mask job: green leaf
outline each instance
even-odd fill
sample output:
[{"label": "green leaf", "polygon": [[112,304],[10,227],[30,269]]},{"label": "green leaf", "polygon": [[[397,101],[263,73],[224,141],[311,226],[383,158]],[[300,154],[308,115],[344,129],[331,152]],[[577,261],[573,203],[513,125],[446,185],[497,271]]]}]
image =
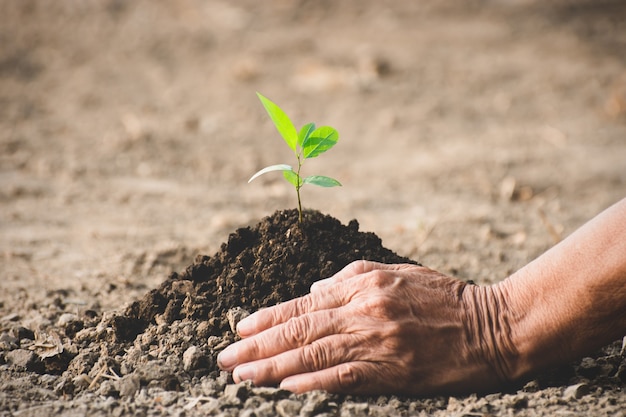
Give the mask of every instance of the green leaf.
[{"label": "green leaf", "polygon": [[306,184],[311,184],[323,187],[330,187],[341,186],[340,182],[332,178],[325,176],[314,175],[304,178],[303,183]]},{"label": "green leaf", "polygon": [[303,185],[303,181],[301,177],[295,172],[292,170],[284,170],[283,173],[284,178],[289,182],[295,187],[300,187]]},{"label": "green leaf", "polygon": [[302,127],[299,133],[298,140],[298,144],[301,148],[302,147],[304,142],[309,138],[311,134],[315,129],[315,124],[313,123],[308,123]]},{"label": "green leaf", "polygon": [[339,138],[338,132],[333,127],[324,126],[315,130],[311,134],[303,143],[303,154],[304,158],[312,158],[317,156],[333,147],[337,142]]},{"label": "green leaf", "polygon": [[262,103],[275,126],[289,147],[296,153],[296,146],[298,139],[298,132],[289,118],[280,107],[259,93],[257,91],[257,95]]},{"label": "green leaf", "polygon": [[274,165],[266,167],[262,169],[253,175],[248,181],[248,183],[249,183],[261,175],[262,175],[269,172],[278,171],[293,171],[292,167],[288,165],[284,164],[276,164],[278,165]]}]

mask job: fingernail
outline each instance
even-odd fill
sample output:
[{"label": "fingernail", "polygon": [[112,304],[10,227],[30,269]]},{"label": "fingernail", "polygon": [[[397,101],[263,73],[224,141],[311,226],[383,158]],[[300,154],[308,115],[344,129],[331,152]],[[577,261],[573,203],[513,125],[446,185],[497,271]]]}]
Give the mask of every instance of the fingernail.
[{"label": "fingernail", "polygon": [[236,327],[238,335],[249,335],[254,333],[256,328],[256,321],[255,316],[251,315],[239,321]]},{"label": "fingernail", "polygon": [[242,365],[236,369],[236,375],[240,381],[252,380],[255,378],[256,374],[256,366],[254,365]]},{"label": "fingernail", "polygon": [[279,388],[281,389],[293,392],[297,392],[297,384],[295,381],[288,379],[284,379],[286,380],[281,381]]},{"label": "fingernail", "polygon": [[229,347],[224,350],[218,354],[217,359],[218,365],[221,369],[225,370],[229,370],[236,364],[237,360],[237,349],[234,347]]}]

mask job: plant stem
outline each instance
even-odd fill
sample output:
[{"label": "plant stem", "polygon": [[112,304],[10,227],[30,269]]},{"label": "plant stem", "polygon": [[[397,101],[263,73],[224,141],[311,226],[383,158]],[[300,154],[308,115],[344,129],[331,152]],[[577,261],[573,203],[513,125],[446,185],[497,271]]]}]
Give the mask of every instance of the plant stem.
[{"label": "plant stem", "polygon": [[296,189],[298,201],[298,215],[299,215],[298,219],[300,224],[301,224],[303,219],[301,202],[300,195],[300,187],[299,185]]},{"label": "plant stem", "polygon": [[298,203],[298,216],[299,224],[301,224],[303,220],[302,208],[300,194],[301,182],[300,171],[302,163],[301,162],[300,154],[297,154],[298,163],[297,180],[296,190]]}]

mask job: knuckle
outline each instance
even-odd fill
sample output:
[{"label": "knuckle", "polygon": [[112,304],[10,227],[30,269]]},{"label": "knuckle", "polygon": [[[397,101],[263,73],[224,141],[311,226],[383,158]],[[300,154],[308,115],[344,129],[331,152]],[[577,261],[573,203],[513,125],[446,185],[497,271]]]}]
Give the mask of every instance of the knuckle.
[{"label": "knuckle", "polygon": [[356,366],[352,364],[342,364],[335,369],[337,373],[336,378],[340,391],[353,391],[357,390],[366,383],[366,376],[362,370]]},{"label": "knuckle", "polygon": [[373,270],[369,275],[369,284],[376,288],[383,288],[389,285],[393,281],[393,277],[386,271],[378,270]]},{"label": "knuckle", "polygon": [[311,304],[310,296],[306,296],[300,297],[287,302],[276,306],[271,308],[272,318],[272,323],[284,323],[290,320],[291,318],[296,317],[309,308]]},{"label": "knuckle", "polygon": [[363,304],[363,309],[371,316],[383,319],[391,319],[397,316],[396,312],[397,306],[396,301],[386,295],[381,293],[370,296]]},{"label": "knuckle", "polygon": [[301,314],[305,312],[311,311],[311,310],[314,306],[314,301],[311,295],[309,294],[302,297],[298,298],[294,300],[295,306],[295,314]]},{"label": "knuckle", "polygon": [[355,261],[350,262],[344,269],[349,272],[351,276],[365,274],[369,272],[377,270],[381,264],[377,262],[371,261],[364,259],[360,259]]},{"label": "knuckle", "polygon": [[323,345],[319,343],[313,343],[308,345],[304,346],[301,352],[301,358],[302,362],[309,371],[321,370],[329,367],[330,363],[330,353],[327,348]]},{"label": "knuckle", "polygon": [[352,262],[347,266],[354,275],[362,274],[372,269],[373,262],[366,260],[357,260]]},{"label": "knuckle", "polygon": [[310,320],[308,316],[301,316],[299,317],[290,318],[284,325],[280,327],[280,337],[291,346],[301,346],[306,344],[311,326]]}]

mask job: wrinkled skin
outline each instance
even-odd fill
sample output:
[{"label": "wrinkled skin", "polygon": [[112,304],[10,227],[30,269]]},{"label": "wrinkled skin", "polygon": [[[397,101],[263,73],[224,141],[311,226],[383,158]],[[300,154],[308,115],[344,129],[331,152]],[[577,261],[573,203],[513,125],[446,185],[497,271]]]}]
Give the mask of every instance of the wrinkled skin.
[{"label": "wrinkled skin", "polygon": [[506,333],[482,332],[482,328],[507,329],[506,324],[500,325],[496,308],[500,305],[492,287],[477,287],[416,265],[389,265],[357,260],[331,278],[315,283],[308,295],[255,313],[239,323],[237,330],[243,339],[224,350],[217,359],[221,369],[232,371],[235,381],[250,380],[258,385],[279,384],[281,388],[296,392],[323,389],[333,392],[356,393],[400,393],[418,395],[474,391],[499,385],[506,380],[506,352],[500,351],[499,345],[506,346]]}]

